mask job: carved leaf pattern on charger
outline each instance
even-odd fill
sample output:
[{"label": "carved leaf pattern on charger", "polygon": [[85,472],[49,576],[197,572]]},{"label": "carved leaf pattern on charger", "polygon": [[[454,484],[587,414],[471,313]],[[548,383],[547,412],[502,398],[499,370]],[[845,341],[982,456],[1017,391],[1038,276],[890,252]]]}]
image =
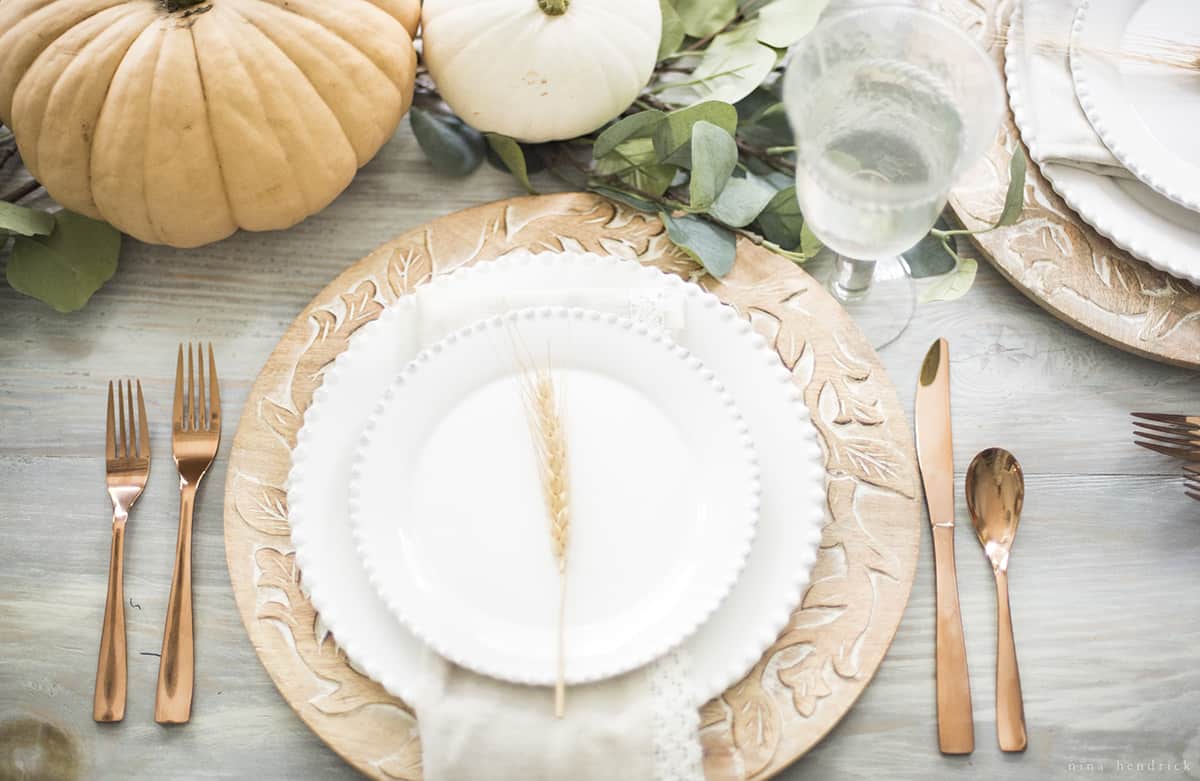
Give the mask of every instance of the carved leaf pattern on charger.
[{"label": "carved leaf pattern on charger", "polygon": [[244,620],[261,658],[289,703],[333,749],[372,778],[420,779],[420,752],[415,721],[405,705],[353,669],[322,627],[294,569],[282,487],[299,424],[326,367],[346,346],[354,330],[378,316],[385,306],[436,274],[516,249],[589,251],[638,260],[700,282],[742,313],[774,346],[804,392],[826,456],[829,489],[826,524],[811,585],[784,632],[743,680],[702,709],[702,741],[709,780],[763,778],[782,768],[818,741],[848,709],[876,669],[896,629],[913,578],[920,521],[911,437],[889,382],[856,331],[847,338],[848,317],[809,277],[783,258],[745,244],[734,272],[717,282],[669,242],[659,220],[587,194],[518,199],[462,212],[400,237],[345,272],[309,307],[269,361],[249,401],[258,407],[239,432],[231,463],[226,532],[230,571]]}]

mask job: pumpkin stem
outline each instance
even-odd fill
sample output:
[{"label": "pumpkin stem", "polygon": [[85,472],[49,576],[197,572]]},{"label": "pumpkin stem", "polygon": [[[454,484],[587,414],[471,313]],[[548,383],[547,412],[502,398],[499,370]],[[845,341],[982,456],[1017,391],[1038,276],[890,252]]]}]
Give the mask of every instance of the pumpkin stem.
[{"label": "pumpkin stem", "polygon": [[537,4],[542,11],[548,15],[553,16],[558,16],[565,13],[570,3],[570,0],[537,0]]},{"label": "pumpkin stem", "polygon": [[161,0],[161,3],[168,12],[173,12],[186,9],[205,1],[203,0]]}]

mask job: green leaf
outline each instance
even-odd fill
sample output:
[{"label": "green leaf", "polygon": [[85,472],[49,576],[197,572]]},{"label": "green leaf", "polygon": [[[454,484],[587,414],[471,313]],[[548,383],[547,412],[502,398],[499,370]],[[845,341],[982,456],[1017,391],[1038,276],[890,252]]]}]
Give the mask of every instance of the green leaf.
[{"label": "green leaf", "polygon": [[666,115],[666,121],[658,125],[654,137],[654,147],[660,162],[686,167],[691,166],[691,143],[693,127],[697,123],[702,121],[710,123],[724,130],[731,135],[737,131],[737,111],[731,104],[719,101],[705,101],[686,108],[676,110]]},{"label": "green leaf", "polygon": [[823,244],[812,231],[806,220],[801,229],[800,238],[800,249],[802,254],[808,259],[815,257],[823,247]]},{"label": "green leaf", "polygon": [[739,118],[738,137],[753,145],[763,147],[786,146],[794,143],[795,138],[789,124],[783,104],[777,96],[767,88],[760,86],[735,105]]},{"label": "green leaf", "polygon": [[615,148],[624,141],[635,138],[652,138],[658,125],[665,120],[667,115],[663,112],[655,109],[651,109],[627,116],[609,126],[597,137],[593,146],[593,156],[597,160],[606,156]]},{"label": "green leaf", "polygon": [[1026,176],[1027,162],[1024,154],[1019,144],[1011,156],[1009,169],[1010,180],[1006,194],[1004,208],[994,227],[1008,226],[1016,223],[1022,213],[1024,202],[1024,185]]},{"label": "green leaf", "polygon": [[780,190],[772,197],[756,221],[764,237],[787,250],[793,250],[800,246],[804,224],[796,194],[795,185]]},{"label": "green leaf", "polygon": [[676,0],[675,10],[687,35],[696,38],[704,38],[716,33],[734,19],[738,9],[736,0]]},{"label": "green leaf", "polygon": [[689,186],[690,205],[693,209],[702,210],[709,208],[721,193],[729,179],[737,162],[738,152],[734,139],[727,131],[707,121],[701,121],[694,124],[691,142],[692,171]]},{"label": "green leaf", "polygon": [[736,256],[736,238],[732,232],[699,217],[688,215],[673,217],[665,212],[660,212],[660,217],[666,226],[670,240],[688,255],[698,262],[713,276],[719,278],[724,276],[732,269]]},{"label": "green leaf", "polygon": [[922,292],[919,299],[920,303],[928,303],[938,301],[950,301],[962,297],[971,288],[977,272],[977,261],[970,258],[959,258],[956,269],[933,283]]},{"label": "green leaf", "polygon": [[659,208],[656,204],[637,195],[604,185],[598,184],[592,184],[588,187],[591,191],[644,212],[657,212]]},{"label": "green leaf", "polygon": [[71,312],[82,308],[90,298],[116,271],[122,234],[106,223],[64,210],[53,215],[54,229],[48,236],[16,237],[7,266],[7,278],[10,285],[18,291],[42,301],[60,312]]},{"label": "green leaf", "polygon": [[529,180],[527,165],[524,153],[520,145],[513,139],[503,135],[492,133],[487,133],[486,137],[488,144],[491,149],[530,194],[537,194]]},{"label": "green leaf", "polygon": [[485,144],[482,135],[455,117],[436,114],[413,106],[410,110],[410,123],[417,142],[438,173],[450,176],[465,176],[477,169],[484,159]]},{"label": "green leaf", "polygon": [[662,195],[669,187],[675,176],[677,170],[675,166],[659,163],[652,138],[633,138],[619,144],[608,154],[596,161],[595,170],[596,174],[602,176],[616,176],[634,189],[655,196]]},{"label": "green leaf", "polygon": [[[957,264],[958,259],[939,236],[930,232],[917,245],[902,254],[912,277],[917,279],[943,275],[953,270]],[[949,225],[940,217],[934,228],[946,229]]]},{"label": "green leaf", "polygon": [[677,51],[685,37],[683,22],[675,8],[672,0],[659,0],[662,17],[662,29],[657,58],[659,60]]},{"label": "green leaf", "polygon": [[719,196],[707,212],[725,224],[735,227],[743,227],[753,222],[773,198],[775,194],[774,189],[757,177],[749,176],[743,178],[730,178]]},{"label": "green leaf", "polygon": [[[691,80],[694,84],[691,89],[701,98],[736,103],[748,95],[761,84],[774,67],[778,58],[777,51],[758,42],[758,21],[751,21],[718,36],[709,44],[700,63],[693,72]],[[670,94],[664,93],[664,99],[670,99]]]},{"label": "green leaf", "polygon": [[786,48],[797,42],[815,26],[821,14],[828,4],[830,0],[774,0],[760,10],[757,32],[759,41],[775,48]]},{"label": "green leaf", "polygon": [[0,235],[9,234],[28,237],[50,235],[54,229],[55,223],[53,216],[48,213],[16,205],[8,202],[0,201]]}]

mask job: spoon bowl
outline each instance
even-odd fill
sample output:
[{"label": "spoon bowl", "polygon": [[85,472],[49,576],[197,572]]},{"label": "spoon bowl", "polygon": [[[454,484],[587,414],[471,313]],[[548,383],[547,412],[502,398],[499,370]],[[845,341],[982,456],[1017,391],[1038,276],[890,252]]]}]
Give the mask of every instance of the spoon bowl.
[{"label": "spoon bowl", "polygon": [[968,507],[977,536],[994,568],[999,571],[1007,570],[1008,559],[1018,526],[1024,498],[1024,485],[1023,472],[1019,463],[1011,453],[1001,448],[989,448],[977,454],[971,462],[966,475],[966,496]]}]

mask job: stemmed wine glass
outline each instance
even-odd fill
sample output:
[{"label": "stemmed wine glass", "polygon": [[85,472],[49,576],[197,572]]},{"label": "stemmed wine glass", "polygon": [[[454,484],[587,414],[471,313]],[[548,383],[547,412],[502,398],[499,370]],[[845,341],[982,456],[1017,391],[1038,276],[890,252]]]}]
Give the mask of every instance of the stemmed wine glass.
[{"label": "stemmed wine glass", "polygon": [[828,287],[854,317],[875,348],[895,340],[909,324],[915,308],[915,288],[900,253],[912,248],[934,226],[955,180],[978,159],[995,136],[1005,103],[997,65],[964,31],[942,16],[912,7],[877,6],[840,13],[823,21],[792,50],[784,81],[784,101],[796,141],[796,193],[808,227],[837,257]]}]

